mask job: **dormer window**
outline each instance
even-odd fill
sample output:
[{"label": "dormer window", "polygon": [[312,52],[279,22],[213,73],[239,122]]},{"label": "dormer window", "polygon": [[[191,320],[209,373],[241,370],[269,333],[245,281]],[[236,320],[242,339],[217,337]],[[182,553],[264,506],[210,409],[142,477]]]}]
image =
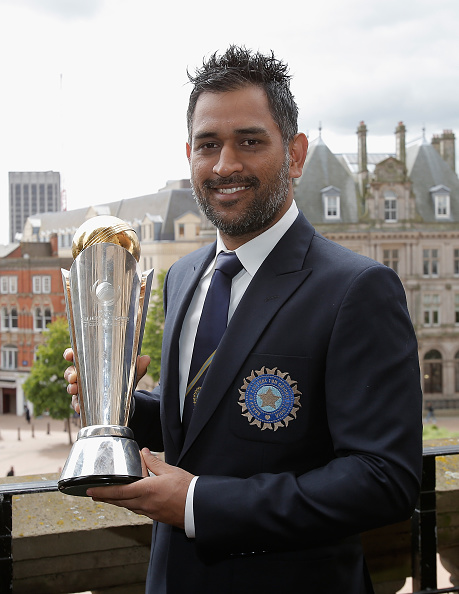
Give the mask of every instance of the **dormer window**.
[{"label": "dormer window", "polygon": [[324,219],[328,221],[329,220],[338,220],[341,218],[340,209],[340,190],[333,186],[329,186],[321,190],[321,191],[324,208]]},{"label": "dormer window", "polygon": [[386,191],[384,194],[384,220],[387,222],[397,222],[397,198],[396,194],[392,191]]},{"label": "dormer window", "polygon": [[430,193],[432,197],[434,204],[435,219],[450,219],[450,189],[443,185],[439,185],[434,187],[430,188]]}]

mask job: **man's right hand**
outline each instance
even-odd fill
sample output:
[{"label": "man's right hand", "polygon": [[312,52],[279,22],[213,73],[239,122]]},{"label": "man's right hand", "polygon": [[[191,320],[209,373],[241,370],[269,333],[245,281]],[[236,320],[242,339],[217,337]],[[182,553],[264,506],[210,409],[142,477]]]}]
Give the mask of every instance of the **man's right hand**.
[{"label": "man's right hand", "polygon": [[[74,365],[67,367],[64,373],[64,379],[68,382],[67,391],[72,397],[72,406],[77,413],[80,413],[80,409],[78,393],[77,375]],[[149,356],[144,355],[137,358],[137,381],[139,381],[146,373],[150,360]],[[64,352],[63,356],[66,361],[73,362],[73,351],[71,348],[67,348]]]}]

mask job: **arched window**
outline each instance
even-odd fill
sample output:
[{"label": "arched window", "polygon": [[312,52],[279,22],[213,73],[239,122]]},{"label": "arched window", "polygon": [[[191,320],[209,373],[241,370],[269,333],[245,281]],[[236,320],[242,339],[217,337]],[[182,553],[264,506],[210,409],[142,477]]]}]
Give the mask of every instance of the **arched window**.
[{"label": "arched window", "polygon": [[442,393],[443,389],[442,382],[442,355],[438,350],[432,349],[425,354],[424,359],[424,393]]},{"label": "arched window", "polygon": [[36,307],[34,311],[34,330],[42,330],[46,329],[47,325],[52,322],[52,314],[51,309],[47,307],[44,308],[40,307]]},{"label": "arched window", "polygon": [[40,307],[36,307],[34,311],[34,328],[37,330],[42,330],[43,328],[43,318],[42,311]]},{"label": "arched window", "polygon": [[18,315],[17,308],[13,307],[10,311],[7,307],[2,307],[1,312],[1,330],[10,330],[18,328]]}]

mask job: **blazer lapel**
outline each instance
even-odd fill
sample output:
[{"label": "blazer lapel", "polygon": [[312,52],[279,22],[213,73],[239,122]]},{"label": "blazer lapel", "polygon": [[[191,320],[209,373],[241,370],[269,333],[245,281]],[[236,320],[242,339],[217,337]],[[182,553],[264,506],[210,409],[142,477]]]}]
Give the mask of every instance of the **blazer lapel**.
[{"label": "blazer lapel", "polygon": [[175,454],[173,455],[169,448],[169,459],[177,458],[183,443],[182,423],[180,418],[179,389],[179,342],[183,321],[196,288],[203,273],[215,255],[215,242],[204,254],[201,260],[197,261],[193,266],[189,266],[182,277],[180,290],[174,290],[173,298],[167,305],[167,323],[164,330],[162,347],[161,392],[169,396],[162,400],[161,414],[162,418],[163,433],[168,432],[168,436],[174,445]]},{"label": "blazer lapel", "polygon": [[179,460],[183,457],[210,418],[233,381],[235,375],[270,321],[298,287],[304,282],[311,272],[310,268],[304,268],[305,259],[314,231],[301,213],[298,218],[269,255],[251,282],[233,316],[207,373],[185,440]]}]

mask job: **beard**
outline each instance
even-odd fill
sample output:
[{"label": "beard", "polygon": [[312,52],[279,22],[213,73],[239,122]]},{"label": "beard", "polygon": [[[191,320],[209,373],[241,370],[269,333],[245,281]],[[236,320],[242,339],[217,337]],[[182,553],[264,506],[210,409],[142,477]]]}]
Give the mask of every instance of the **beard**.
[{"label": "beard", "polygon": [[[290,185],[289,171],[290,165],[290,158],[287,154],[280,169],[270,176],[268,180],[263,183],[255,176],[242,176],[236,175],[225,178],[206,180],[199,188],[192,177],[191,182],[193,195],[199,207],[208,220],[221,232],[231,237],[237,237],[262,231],[268,227],[283,207],[287,199]],[[250,187],[254,194],[242,212],[231,219],[226,216],[225,206],[216,207],[210,200],[212,189],[226,184]],[[226,206],[230,208],[238,201],[226,201]]]}]

